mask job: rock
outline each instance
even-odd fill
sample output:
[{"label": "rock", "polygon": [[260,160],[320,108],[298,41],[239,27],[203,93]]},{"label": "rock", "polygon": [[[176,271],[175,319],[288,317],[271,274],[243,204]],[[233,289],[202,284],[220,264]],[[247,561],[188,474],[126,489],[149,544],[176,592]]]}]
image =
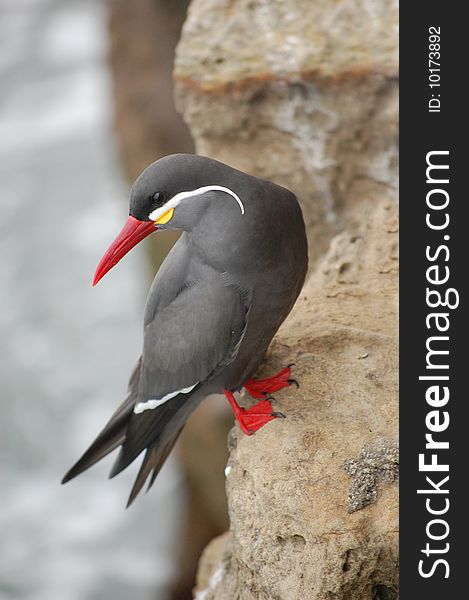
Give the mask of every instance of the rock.
[{"label": "rock", "polygon": [[344,463],[343,468],[352,478],[349,493],[348,511],[352,513],[377,500],[381,482],[392,483],[398,479],[399,460],[398,443],[397,439],[388,439],[384,438],[364,448],[357,459],[349,459]]},{"label": "rock", "polygon": [[274,407],[288,417],[271,422],[251,437],[243,436],[237,426],[230,435],[227,486],[231,533],[210,546],[201,561],[196,592],[196,600],[395,600],[397,596],[398,519],[397,460],[397,211],[395,203],[397,184],[397,2],[393,0],[338,0],[331,5],[312,0],[192,0],[176,55],[177,102],[196,142],[197,151],[287,186],[297,194],[305,214],[312,261],[309,278],[293,311],[274,340],[260,375],[270,374],[291,362],[301,387],[277,392]]},{"label": "rock", "polygon": [[194,600],[204,600],[219,584],[225,570],[225,566],[219,557],[226,554],[226,549],[231,541],[231,535],[229,531],[215,538],[209,543],[204,551],[200,562],[201,566],[197,575],[197,587],[198,591]]}]

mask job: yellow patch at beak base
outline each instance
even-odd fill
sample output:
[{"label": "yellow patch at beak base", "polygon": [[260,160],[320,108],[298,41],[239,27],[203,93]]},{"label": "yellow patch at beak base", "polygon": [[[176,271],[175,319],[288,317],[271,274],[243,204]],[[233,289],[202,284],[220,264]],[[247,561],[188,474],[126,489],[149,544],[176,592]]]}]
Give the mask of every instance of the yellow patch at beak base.
[{"label": "yellow patch at beak base", "polygon": [[165,224],[169,222],[172,219],[174,211],[174,208],[172,208],[167,211],[153,223],[158,224]]}]

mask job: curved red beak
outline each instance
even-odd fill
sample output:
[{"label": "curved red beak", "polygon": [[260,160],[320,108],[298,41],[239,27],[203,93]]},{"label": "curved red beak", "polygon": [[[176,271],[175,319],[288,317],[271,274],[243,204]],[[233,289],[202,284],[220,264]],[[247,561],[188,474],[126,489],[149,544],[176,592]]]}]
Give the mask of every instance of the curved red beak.
[{"label": "curved red beak", "polygon": [[113,267],[138,243],[157,229],[156,225],[151,221],[140,221],[129,215],[128,220],[116,238],[109,247],[99,263],[94,276],[93,283],[94,287],[104,275]]}]

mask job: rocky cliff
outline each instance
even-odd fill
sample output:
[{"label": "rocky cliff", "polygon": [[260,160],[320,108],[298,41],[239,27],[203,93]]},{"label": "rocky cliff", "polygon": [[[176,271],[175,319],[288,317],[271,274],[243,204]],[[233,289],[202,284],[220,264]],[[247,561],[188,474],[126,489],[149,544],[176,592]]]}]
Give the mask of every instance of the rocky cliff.
[{"label": "rocky cliff", "polygon": [[199,600],[310,599],[394,600],[397,596],[397,229],[396,193],[397,171],[397,3],[393,0],[338,0],[330,4],[312,0],[193,0],[177,51],[175,75],[178,104],[196,142],[197,151],[290,187],[300,198],[308,228],[312,268],[301,297],[274,342],[264,367],[265,374],[292,362],[300,387],[277,393],[275,407],[287,415],[287,419],[273,421],[251,437],[244,437],[236,427],[231,434],[227,479],[230,532],[209,545],[200,566],[196,595]]}]

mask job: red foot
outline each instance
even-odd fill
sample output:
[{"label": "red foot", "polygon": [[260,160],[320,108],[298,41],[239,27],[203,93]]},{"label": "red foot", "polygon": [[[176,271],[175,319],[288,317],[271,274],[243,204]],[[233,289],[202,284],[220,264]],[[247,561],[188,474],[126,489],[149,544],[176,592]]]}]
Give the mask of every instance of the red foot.
[{"label": "red foot", "polygon": [[277,391],[289,386],[294,382],[298,387],[298,383],[294,380],[290,378],[291,374],[290,365],[269,378],[261,379],[251,379],[246,382],[244,386],[250,396],[257,399],[265,398]]},{"label": "red foot", "polygon": [[268,400],[263,400],[246,410],[238,405],[232,392],[225,390],[224,392],[233,410],[236,419],[239,423],[241,430],[247,435],[251,435],[268,422],[278,417],[283,417],[282,413],[277,413],[272,411],[272,406]]}]

